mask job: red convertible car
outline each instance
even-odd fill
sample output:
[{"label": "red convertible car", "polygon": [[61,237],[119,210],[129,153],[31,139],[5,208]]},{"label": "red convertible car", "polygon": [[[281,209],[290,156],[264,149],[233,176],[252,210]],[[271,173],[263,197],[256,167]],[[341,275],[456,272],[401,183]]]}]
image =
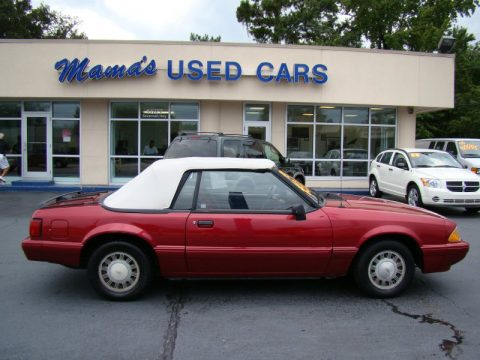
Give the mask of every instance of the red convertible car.
[{"label": "red convertible car", "polygon": [[359,287],[369,295],[380,298],[396,296],[406,289],[412,281],[416,266],[425,273],[443,271],[464,258],[469,248],[458,232],[455,223],[435,213],[395,202],[351,195],[323,194],[309,190],[275,167],[273,161],[260,159],[201,158],[159,160],[114,193],[70,193],[46,201],[33,215],[30,225],[30,236],[21,244],[28,259],[56,263],[77,268],[86,268],[91,284],[102,295],[113,300],[129,300],[137,297],[145,291],[155,275],[171,278],[217,277],[335,277],[352,274]]}]

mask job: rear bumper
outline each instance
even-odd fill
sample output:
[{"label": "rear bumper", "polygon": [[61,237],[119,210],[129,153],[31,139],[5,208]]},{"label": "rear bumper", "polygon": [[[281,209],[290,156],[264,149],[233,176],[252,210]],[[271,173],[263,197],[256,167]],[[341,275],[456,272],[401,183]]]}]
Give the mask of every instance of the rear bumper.
[{"label": "rear bumper", "polygon": [[65,242],[51,241],[34,240],[27,238],[22,241],[22,248],[28,260],[41,261],[55,263],[73,267],[78,267],[80,264],[80,257],[82,248],[82,244]]},{"label": "rear bumper", "polygon": [[469,249],[469,244],[463,241],[456,243],[450,243],[443,245],[427,245],[422,247],[423,257],[424,260],[422,269],[424,273],[448,271],[452,265],[462,260],[466,255]]}]

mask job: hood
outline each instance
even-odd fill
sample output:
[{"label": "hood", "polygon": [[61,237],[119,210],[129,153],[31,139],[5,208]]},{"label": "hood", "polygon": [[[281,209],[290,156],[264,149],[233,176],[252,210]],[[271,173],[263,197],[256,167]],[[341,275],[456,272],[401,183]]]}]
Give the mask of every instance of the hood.
[{"label": "hood", "polygon": [[415,207],[395,201],[390,200],[373,198],[368,196],[361,196],[346,194],[328,194],[326,197],[327,201],[325,206],[330,207],[337,207],[342,206],[351,208],[376,211],[393,212],[401,214],[407,214],[417,216],[421,215],[424,216],[432,216],[444,219],[446,218],[434,212],[421,208]]},{"label": "hood", "polygon": [[438,179],[442,180],[455,181],[479,181],[478,175],[477,175],[466,169],[452,168],[416,168],[415,172],[418,176]]},{"label": "hood", "polygon": [[470,166],[468,167],[480,167],[480,158],[478,157],[472,158],[466,157],[468,158],[462,158],[464,162],[469,164]]}]

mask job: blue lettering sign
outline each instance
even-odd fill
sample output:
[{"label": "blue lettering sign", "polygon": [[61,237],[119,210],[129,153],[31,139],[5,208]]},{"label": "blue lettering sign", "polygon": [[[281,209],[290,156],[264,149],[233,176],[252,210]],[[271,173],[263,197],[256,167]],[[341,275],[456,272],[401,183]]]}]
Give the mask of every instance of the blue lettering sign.
[{"label": "blue lettering sign", "polygon": [[[228,62],[228,60],[225,64],[225,79],[228,81],[235,81],[239,79],[241,77],[242,73],[242,69],[239,63],[237,62]],[[235,68],[236,74],[232,73],[232,68]]]},{"label": "blue lettering sign", "polygon": [[172,60],[168,60],[167,75],[170,79],[175,80],[180,80],[183,76],[184,72],[183,68],[184,64],[184,61],[182,60],[179,61],[179,70],[177,74],[174,73],[173,68],[173,62]]},{"label": "blue lettering sign", "polygon": [[88,79],[95,80],[99,80],[105,78],[114,79],[112,78],[138,77],[143,75],[150,76],[155,75],[157,71],[155,60],[151,60],[145,68],[142,67],[147,61],[147,57],[143,56],[141,60],[132,64],[128,68],[124,65],[107,66],[105,70],[102,65],[94,65],[91,69],[87,71],[87,67],[90,62],[89,58],[85,58],[81,61],[77,58],[73,59],[71,62],[66,58],[59,61],[55,64],[55,69],[60,71],[59,82],[63,82],[66,81],[71,82],[75,80],[79,82],[83,82]]},{"label": "blue lettering sign", "polygon": [[309,77],[308,72],[309,74],[309,69],[308,65],[304,64],[294,64],[294,83],[296,83],[300,82],[300,78],[302,78],[304,83],[309,83]]},{"label": "blue lettering sign", "polygon": [[263,82],[269,82],[273,80],[275,78],[271,75],[267,75],[269,76],[262,75],[262,71],[264,67],[268,67],[271,71],[272,69],[273,71],[274,67],[271,63],[267,62],[263,62],[258,65],[256,73],[258,79]]},{"label": "blue lettering sign", "polygon": [[201,61],[197,60],[192,60],[188,63],[188,67],[189,73],[187,76],[188,79],[193,80],[201,80],[203,76],[203,71],[202,69],[203,65]]},{"label": "blue lettering sign", "polygon": [[280,82],[283,79],[287,80],[288,83],[292,82],[292,81],[288,67],[286,63],[282,63],[280,66],[278,73],[276,77],[276,82]]},{"label": "blue lettering sign", "polygon": [[207,79],[210,80],[217,80],[215,81],[221,80],[220,72],[220,68],[217,66],[221,65],[221,61],[208,61],[207,64]]},{"label": "blue lettering sign", "polygon": [[[312,72],[312,73],[314,77],[312,79],[314,83],[318,84],[322,84],[328,81],[328,75],[324,72],[327,71],[327,67],[322,64],[318,64],[313,67]],[[324,71],[319,71],[322,70]]]}]

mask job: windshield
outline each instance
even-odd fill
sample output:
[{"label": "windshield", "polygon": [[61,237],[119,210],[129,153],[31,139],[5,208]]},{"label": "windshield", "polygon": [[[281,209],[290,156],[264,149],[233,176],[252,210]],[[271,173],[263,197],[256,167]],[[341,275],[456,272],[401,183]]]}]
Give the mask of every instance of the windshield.
[{"label": "windshield", "polygon": [[281,175],[287,179],[301,192],[306,195],[314,201],[315,203],[320,204],[321,201],[318,194],[307,187],[295,179],[290,176],[282,170],[278,170],[278,171]]},{"label": "windshield", "polygon": [[441,152],[413,152],[408,154],[413,167],[416,168],[440,168],[444,167],[451,168],[463,168],[450,154]]},{"label": "windshield", "polygon": [[465,158],[480,158],[480,140],[475,140],[471,141],[459,141],[458,143],[460,152],[462,157]]},{"label": "windshield", "polygon": [[196,139],[178,139],[171,143],[165,154],[164,158],[167,159],[189,157],[216,157],[217,153],[217,144],[216,140],[212,140],[209,138],[198,138]]}]

